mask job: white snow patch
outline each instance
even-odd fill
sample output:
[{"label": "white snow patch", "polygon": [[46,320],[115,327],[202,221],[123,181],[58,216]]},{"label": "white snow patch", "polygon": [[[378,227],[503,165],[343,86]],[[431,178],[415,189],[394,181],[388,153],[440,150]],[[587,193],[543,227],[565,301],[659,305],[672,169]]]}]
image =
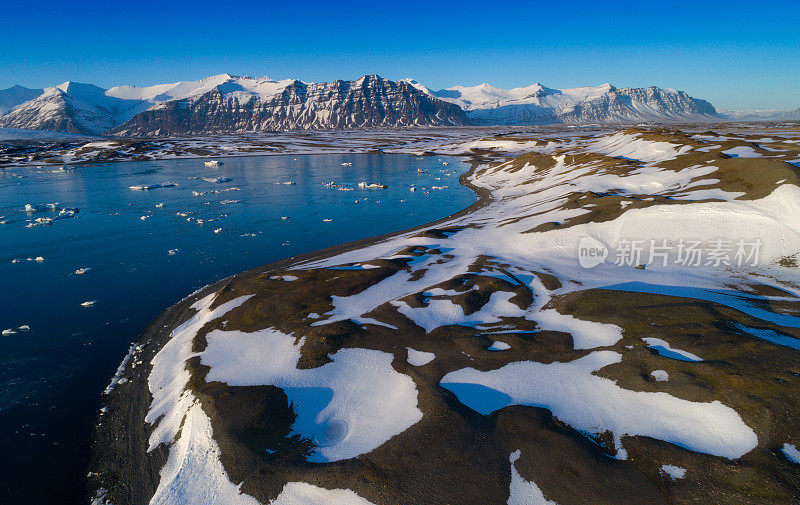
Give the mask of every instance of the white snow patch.
[{"label": "white snow patch", "polygon": [[234,386],[257,385],[273,385],[284,390],[297,416],[293,426],[293,432],[314,440],[317,444],[308,461],[321,462],[344,460],[369,452],[416,423],[423,417],[417,405],[417,389],[411,378],[394,370],[392,366],[393,355],[378,350],[351,348],[341,349],[330,356],[331,362],[314,369],[297,369],[303,340],[270,328],[251,333],[215,330],[206,335],[208,346],[202,354],[202,363],[210,367],[206,380],[224,382]]},{"label": "white snow patch", "polygon": [[782,449],[783,454],[792,462],[795,463],[800,464],[800,451],[794,444],[784,443]]},{"label": "white snow patch", "polygon": [[669,376],[667,372],[663,370],[653,370],[655,371],[651,372],[651,376],[657,381],[667,381],[669,380]]},{"label": "white snow patch", "polygon": [[613,351],[596,351],[584,357],[568,363],[555,362],[546,364],[530,361],[510,363],[499,369],[485,372],[467,368],[448,373],[440,382],[443,387],[455,393],[462,403],[484,415],[510,405],[528,405],[548,408],[558,418],[576,429],[595,434],[612,431],[617,448],[621,450],[621,438],[627,435],[641,435],[673,443],[690,450],[733,459],[740,457],[757,446],[757,435],[741,419],[735,411],[719,402],[701,403],[683,400],[662,392],[639,392],[620,388],[614,381],[592,374],[608,365],[620,362],[623,356]]},{"label": "white snow patch", "polygon": [[673,480],[683,479],[685,477],[687,470],[684,468],[673,465],[664,464],[660,468],[660,472],[668,476]]},{"label": "white snow patch", "polygon": [[354,492],[348,489],[335,489],[331,490],[301,482],[290,482],[285,485],[280,494],[277,498],[269,503],[269,505],[373,505],[371,502],[359,496]]},{"label": "white snow patch", "polygon": [[419,351],[414,349],[410,347],[407,347],[408,355],[407,360],[411,365],[418,366],[423,366],[429,363],[435,358],[435,354],[431,352]]},{"label": "white snow patch", "polygon": [[656,351],[661,356],[682,361],[691,361],[696,362],[703,361],[703,359],[694,354],[684,350],[672,348],[669,343],[661,339],[652,337],[643,338],[643,341],[648,344],[648,347]]},{"label": "white snow patch", "polygon": [[521,455],[521,450],[512,452],[509,458],[511,465],[511,472],[510,495],[507,501],[508,505],[557,505],[557,503],[546,499],[543,493],[536,483],[532,481],[526,481],[519,473],[515,466],[515,463]]}]

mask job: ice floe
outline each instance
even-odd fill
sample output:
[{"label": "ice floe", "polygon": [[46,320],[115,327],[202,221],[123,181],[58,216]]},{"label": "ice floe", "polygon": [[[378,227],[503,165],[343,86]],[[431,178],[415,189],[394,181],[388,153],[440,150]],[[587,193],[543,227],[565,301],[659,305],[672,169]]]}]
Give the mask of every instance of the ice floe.
[{"label": "ice floe", "polygon": [[129,186],[129,189],[133,190],[142,191],[150,190],[159,188],[174,187],[178,186],[178,183],[168,182],[163,183],[143,184]]}]

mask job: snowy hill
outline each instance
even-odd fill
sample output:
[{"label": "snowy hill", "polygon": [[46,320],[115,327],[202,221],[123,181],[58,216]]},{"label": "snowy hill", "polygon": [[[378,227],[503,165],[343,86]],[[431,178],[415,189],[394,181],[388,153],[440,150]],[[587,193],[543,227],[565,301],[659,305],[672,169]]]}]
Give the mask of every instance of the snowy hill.
[{"label": "snowy hill", "polygon": [[685,92],[669,89],[663,90],[654,86],[647,88],[616,88],[608,83],[595,87],[582,87],[560,90],[546,87],[539,83],[528,86],[506,90],[486,83],[473,87],[456,86],[438,91],[434,91],[415,81],[408,79],[409,83],[426,93],[446,101],[457,104],[464,109],[472,123],[484,125],[538,124],[559,123],[577,124],[596,123],[631,123],[648,121],[661,122],[676,122],[699,121],[721,118],[711,104],[706,101],[690,97]]}]

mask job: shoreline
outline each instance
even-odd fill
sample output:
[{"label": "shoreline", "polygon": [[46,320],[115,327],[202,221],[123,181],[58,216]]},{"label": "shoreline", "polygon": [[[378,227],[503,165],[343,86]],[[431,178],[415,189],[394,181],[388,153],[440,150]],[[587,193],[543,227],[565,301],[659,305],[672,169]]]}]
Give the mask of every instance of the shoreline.
[{"label": "shoreline", "polygon": [[[493,198],[488,190],[472,184],[468,179],[476,170],[489,161],[477,154],[463,157],[472,167],[459,177],[459,183],[474,193],[477,199],[470,206],[442,218],[413,227],[297,255],[239,272],[204,286],[163,310],[145,329],[132,344],[128,354],[121,358],[119,368],[105,392],[101,392],[100,408],[89,440],[89,464],[87,470],[87,502],[100,504],[109,474],[120,480],[114,484],[116,493],[122,492],[124,498],[121,502],[117,493],[115,505],[147,503],[155,491],[159,481],[159,472],[166,462],[169,453],[162,444],[149,453],[146,445],[152,428],[144,420],[151,406],[152,398],[147,381],[152,367],[151,360],[170,339],[172,329],[194,313],[191,305],[208,293],[218,291],[234,280],[256,274],[265,274],[297,264],[322,259],[377,244],[397,236],[433,227],[439,224],[471,213],[490,204]],[[130,395],[126,389],[132,386],[136,387],[136,394]],[[108,411],[116,413],[110,420],[105,417]],[[121,384],[126,384],[124,393],[117,388]]]}]

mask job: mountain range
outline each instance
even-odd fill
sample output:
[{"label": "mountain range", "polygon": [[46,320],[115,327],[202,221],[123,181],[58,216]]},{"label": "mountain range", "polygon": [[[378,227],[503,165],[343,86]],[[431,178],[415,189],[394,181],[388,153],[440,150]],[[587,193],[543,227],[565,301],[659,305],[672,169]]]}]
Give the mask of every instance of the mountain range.
[{"label": "mountain range", "polygon": [[147,87],[119,86],[106,89],[90,84],[67,82],[50,88],[34,89],[17,86],[0,91],[0,127],[128,136],[162,136],[253,131],[346,129],[380,127],[551,124],[555,123],[578,124],[655,122],[694,122],[726,119],[709,102],[691,97],[683,91],[656,88],[616,88],[610,84],[559,90],[538,84],[506,90],[486,84],[470,87],[458,86],[435,91],[411,79],[394,81],[370,74],[353,81],[338,80],[328,83],[306,83],[295,79],[273,80],[266,77],[242,77],[222,74],[195,81],[184,81]]}]

